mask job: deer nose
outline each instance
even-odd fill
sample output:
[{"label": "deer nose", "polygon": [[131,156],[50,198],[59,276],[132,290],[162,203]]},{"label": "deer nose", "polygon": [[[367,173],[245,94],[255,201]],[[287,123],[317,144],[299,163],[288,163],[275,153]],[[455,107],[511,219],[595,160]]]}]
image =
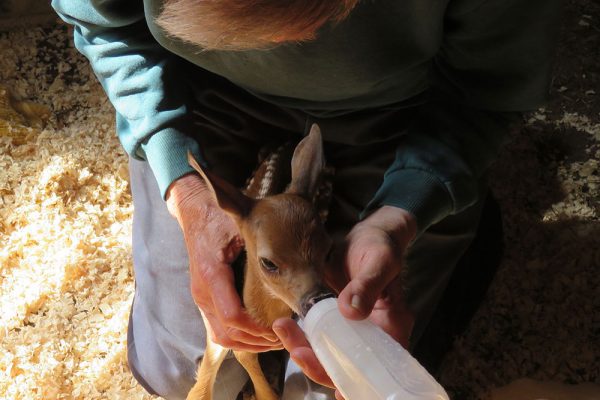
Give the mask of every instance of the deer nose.
[{"label": "deer nose", "polygon": [[323,286],[317,286],[317,287],[309,291],[301,297],[299,310],[300,309],[301,313],[300,317],[304,318],[312,306],[321,300],[328,298],[337,297],[330,289]]}]

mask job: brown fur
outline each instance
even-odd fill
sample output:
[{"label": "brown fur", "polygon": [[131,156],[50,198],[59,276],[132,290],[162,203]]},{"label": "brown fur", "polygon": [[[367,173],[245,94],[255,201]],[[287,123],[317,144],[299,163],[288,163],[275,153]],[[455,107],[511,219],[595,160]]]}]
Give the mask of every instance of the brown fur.
[{"label": "brown fur", "polygon": [[[301,301],[307,294],[319,291],[323,287],[321,273],[331,242],[325,231],[320,217],[313,202],[308,200],[314,198],[324,164],[321,136],[318,128],[315,124],[309,135],[297,146],[291,161],[292,171],[292,180],[286,192],[259,199],[250,198],[223,180],[205,171],[190,157],[190,163],[202,176],[220,207],[236,221],[245,244],[247,261],[244,275],[243,302],[250,315],[266,327],[271,327],[275,319],[291,316],[292,312],[301,313],[302,306]],[[198,380],[188,395],[189,400],[211,400],[214,381],[227,350],[208,339],[204,357],[198,371]],[[278,396],[269,385],[260,367],[256,353],[235,351],[234,355],[247,370],[253,383],[257,400],[277,400]],[[268,259],[278,267],[277,272],[270,272],[261,266],[261,259]]]},{"label": "brown fur", "polygon": [[260,49],[271,47],[285,41],[304,41],[314,39],[319,28],[329,21],[336,23],[344,19],[355,6],[359,0],[191,0],[167,0],[157,22],[167,33],[175,37],[198,45],[206,50],[237,50]]}]

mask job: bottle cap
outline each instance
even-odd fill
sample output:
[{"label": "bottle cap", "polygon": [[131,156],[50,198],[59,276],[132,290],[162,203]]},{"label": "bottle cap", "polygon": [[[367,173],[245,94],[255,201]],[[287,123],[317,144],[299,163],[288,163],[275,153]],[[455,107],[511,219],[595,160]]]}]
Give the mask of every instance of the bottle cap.
[{"label": "bottle cap", "polygon": [[308,311],[316,304],[321,301],[325,299],[332,298],[336,298],[335,294],[328,289],[324,288],[320,288],[317,290],[307,294],[302,298],[300,303],[301,313],[300,317],[303,318],[307,315]]}]

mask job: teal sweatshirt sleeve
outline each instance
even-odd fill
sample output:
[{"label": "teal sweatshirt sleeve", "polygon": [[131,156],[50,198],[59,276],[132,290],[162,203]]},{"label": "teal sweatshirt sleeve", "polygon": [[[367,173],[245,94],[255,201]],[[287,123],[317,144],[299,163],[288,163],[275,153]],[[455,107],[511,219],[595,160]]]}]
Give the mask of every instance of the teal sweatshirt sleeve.
[{"label": "teal sweatshirt sleeve", "polygon": [[481,179],[493,161],[506,138],[510,127],[518,122],[520,114],[479,110],[442,99],[433,99],[416,111],[418,115],[415,123],[411,126],[398,147],[395,160],[385,173],[383,184],[368,205],[363,217],[375,209],[384,205],[391,205],[407,210],[416,217],[418,236],[431,225],[452,214],[458,213],[473,204],[479,199]]},{"label": "teal sweatshirt sleeve", "polygon": [[537,108],[546,100],[550,79],[553,51],[559,19],[560,0],[533,0],[526,2],[518,0],[450,0],[444,23],[444,41],[433,63],[431,99],[417,111],[416,122],[409,128],[398,148],[395,160],[386,173],[382,185],[363,213],[363,217],[382,205],[397,206],[410,212],[416,217],[419,235],[431,225],[452,214],[458,213],[478,201],[480,181],[493,162],[513,125],[519,120],[520,112]]},{"label": "teal sweatshirt sleeve", "polygon": [[135,158],[148,161],[155,175],[163,197],[172,181],[193,170],[187,165],[186,156],[188,149],[201,160],[198,143],[185,133],[187,109],[187,90],[176,77],[176,72],[184,61],[169,53],[156,42],[146,25],[143,1],[95,0],[52,0],[52,6],[63,20],[74,26],[74,40],[76,48],[87,58],[116,111],[117,133],[126,152]]}]

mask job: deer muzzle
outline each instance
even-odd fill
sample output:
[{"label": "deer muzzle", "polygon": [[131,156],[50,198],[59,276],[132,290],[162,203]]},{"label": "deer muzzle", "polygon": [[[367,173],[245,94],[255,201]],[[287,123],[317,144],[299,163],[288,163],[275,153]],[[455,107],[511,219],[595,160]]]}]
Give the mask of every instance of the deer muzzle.
[{"label": "deer muzzle", "polygon": [[323,286],[320,286],[306,293],[300,300],[300,306],[299,308],[301,312],[300,317],[304,318],[313,305],[322,300],[328,298],[336,297],[336,295],[329,289]]}]

